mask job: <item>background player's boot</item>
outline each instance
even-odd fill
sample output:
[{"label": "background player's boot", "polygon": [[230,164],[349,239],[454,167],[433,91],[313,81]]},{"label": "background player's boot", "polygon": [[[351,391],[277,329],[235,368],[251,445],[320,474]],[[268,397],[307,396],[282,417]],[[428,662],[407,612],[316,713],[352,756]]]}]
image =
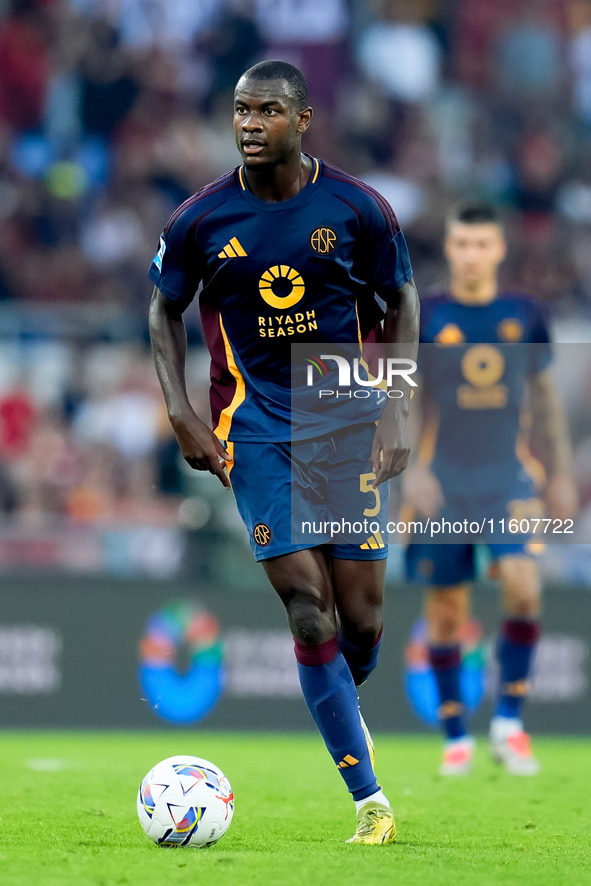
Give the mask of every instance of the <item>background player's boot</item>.
[{"label": "background player's boot", "polygon": [[365,737],[372,767],[375,772],[375,750],[373,742],[371,735],[362,715],[360,709],[359,711],[360,721]]},{"label": "background player's boot", "polygon": [[396,828],[392,809],[384,805],[370,801],[369,803],[361,807],[357,815],[358,821],[356,833],[346,842],[370,845],[384,844],[394,842],[396,835]]},{"label": "background player's boot", "polygon": [[530,736],[524,731],[521,719],[496,716],[491,720],[490,733],[490,748],[492,757],[495,762],[502,764],[507,771],[513,775],[530,776],[537,775],[540,770],[540,763],[532,754]]},{"label": "background player's boot", "polygon": [[442,761],[439,771],[441,775],[448,776],[460,776],[468,774],[472,768],[475,744],[474,739],[470,736],[466,735],[459,738],[446,741],[444,747]]}]

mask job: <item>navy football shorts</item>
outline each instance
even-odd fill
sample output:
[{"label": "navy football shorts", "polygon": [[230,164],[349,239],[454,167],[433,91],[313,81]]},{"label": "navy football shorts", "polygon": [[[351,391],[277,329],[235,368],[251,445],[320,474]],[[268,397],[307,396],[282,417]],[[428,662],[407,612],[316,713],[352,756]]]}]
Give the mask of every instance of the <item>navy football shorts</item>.
[{"label": "navy football shorts", "polygon": [[[543,506],[529,479],[516,478],[510,486],[486,498],[456,499],[446,496],[446,503],[437,520],[477,522],[485,528],[480,538],[468,541],[464,534],[455,537],[451,532],[437,536],[438,543],[419,542],[420,534],[415,532],[414,537],[417,541],[409,544],[405,552],[406,576],[409,581],[426,586],[447,586],[474,580],[476,576],[475,543],[485,544],[493,562],[504,556],[517,555],[535,556],[530,537],[520,534],[513,534],[508,531],[509,520],[541,516]],[[428,538],[429,526],[423,523]]]},{"label": "navy football shorts", "polygon": [[375,478],[369,459],[376,427],[374,423],[350,426],[324,437],[290,443],[236,441],[228,443],[228,452],[233,457],[229,474],[240,515],[248,530],[255,559],[259,561],[326,544],[331,546],[331,556],[338,559],[375,560],[387,557],[388,484],[383,484],[376,490],[370,488]]}]

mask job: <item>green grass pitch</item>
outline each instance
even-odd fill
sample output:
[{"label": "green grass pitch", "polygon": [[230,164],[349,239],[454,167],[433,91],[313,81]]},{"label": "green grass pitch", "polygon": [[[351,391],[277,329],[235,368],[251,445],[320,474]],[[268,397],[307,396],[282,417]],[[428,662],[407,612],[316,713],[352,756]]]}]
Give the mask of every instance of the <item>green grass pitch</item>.
[{"label": "green grass pitch", "polygon": [[[344,843],[354,830],[353,805],[319,738],[313,735],[274,735],[157,731],[148,733],[98,733],[0,732],[0,883],[4,886],[110,886],[116,884],[239,886],[258,884],[353,886],[396,883],[405,886],[496,884],[571,886],[591,883],[591,742],[580,739],[537,739],[535,746],[543,766],[542,775],[532,779],[511,777],[492,765],[481,739],[474,773],[467,778],[445,779],[436,774],[440,747],[437,737],[376,736],[377,773],[396,811],[398,843],[368,848]],[[210,758],[226,772],[233,786],[237,804],[231,829],[218,845],[205,850],[167,849],[153,845],[143,834],[136,816],[136,794],[140,780],[156,761],[180,752]]]}]

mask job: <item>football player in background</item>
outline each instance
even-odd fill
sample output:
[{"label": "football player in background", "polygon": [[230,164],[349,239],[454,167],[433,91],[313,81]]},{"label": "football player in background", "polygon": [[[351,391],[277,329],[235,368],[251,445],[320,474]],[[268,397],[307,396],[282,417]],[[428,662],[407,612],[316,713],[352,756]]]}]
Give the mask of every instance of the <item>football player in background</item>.
[{"label": "football player in background", "polygon": [[[413,411],[420,423],[418,458],[403,477],[406,516],[476,523],[485,530],[477,534],[437,536],[440,543],[424,543],[416,533],[406,551],[407,579],[426,587],[425,612],[428,628],[429,658],[439,693],[439,719],[445,738],[441,774],[458,776],[471,770],[475,742],[469,734],[461,694],[461,632],[469,614],[470,584],[475,578],[475,542],[487,542],[502,594],[502,622],[496,648],[500,674],[498,693],[490,726],[490,746],[493,757],[514,775],[534,775],[540,770],[522,721],[534,653],[540,632],[540,575],[529,535],[509,531],[510,519],[524,520],[524,530],[544,514],[562,521],[575,515],[577,501],[566,421],[548,370],[552,358],[547,329],[540,307],[529,297],[499,288],[498,273],[507,249],[503,228],[495,209],[485,205],[467,205],[452,212],[447,221],[444,247],[449,269],[449,287],[424,299],[421,311],[419,369],[422,380]],[[529,414],[543,468],[538,461],[538,487],[526,467],[534,463],[523,440],[523,421]]]}]

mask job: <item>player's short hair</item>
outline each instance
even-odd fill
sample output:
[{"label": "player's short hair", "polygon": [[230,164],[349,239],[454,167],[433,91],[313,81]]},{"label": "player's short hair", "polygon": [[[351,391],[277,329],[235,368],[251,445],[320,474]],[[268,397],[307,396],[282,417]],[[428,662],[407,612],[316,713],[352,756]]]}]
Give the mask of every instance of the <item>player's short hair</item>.
[{"label": "player's short hair", "polygon": [[308,107],[308,85],[303,73],[295,66],[287,62],[279,60],[266,60],[256,64],[247,70],[240,79],[245,78],[253,80],[283,80],[287,82],[293,99],[298,110],[302,110]]},{"label": "player's short hair", "polygon": [[482,224],[493,224],[498,225],[502,230],[503,226],[501,216],[497,208],[489,204],[471,203],[457,205],[451,208],[446,217],[446,229],[448,230],[450,225],[455,222],[471,225]]}]

